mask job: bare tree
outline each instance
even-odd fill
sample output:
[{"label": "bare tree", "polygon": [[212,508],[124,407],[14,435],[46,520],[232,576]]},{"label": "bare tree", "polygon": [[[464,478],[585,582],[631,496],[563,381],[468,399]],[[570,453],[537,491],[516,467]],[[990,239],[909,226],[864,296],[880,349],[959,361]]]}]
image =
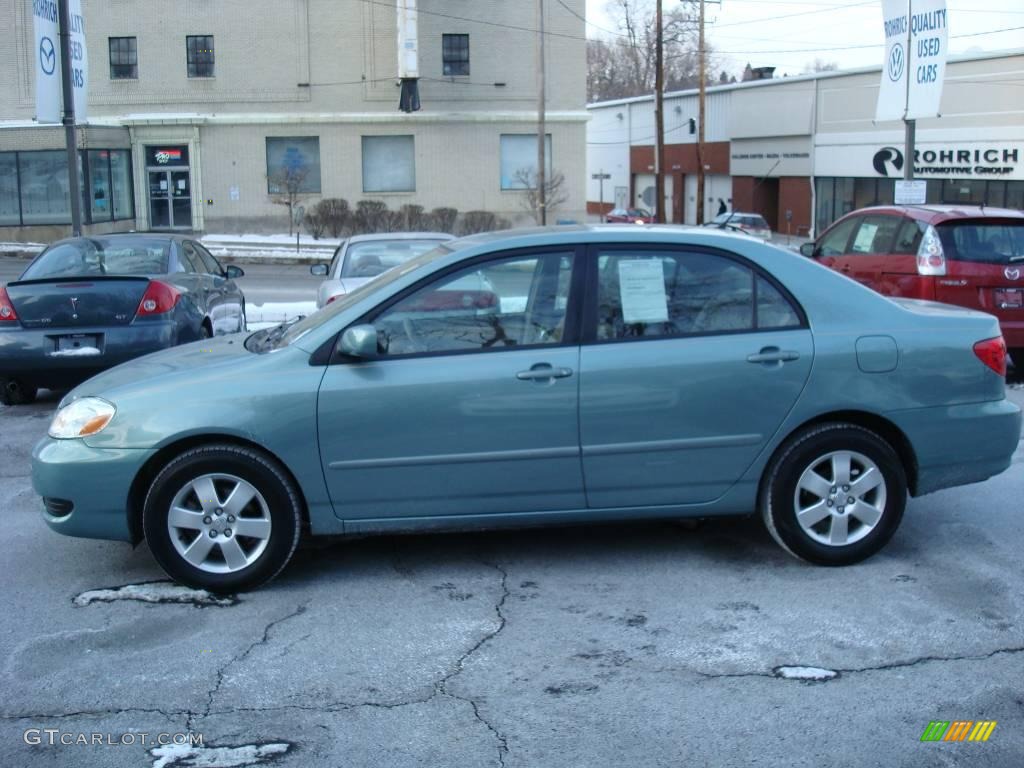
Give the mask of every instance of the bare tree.
[{"label": "bare tree", "polygon": [[[519,170],[514,174],[515,186],[521,189],[523,193],[520,202],[524,210],[531,215],[536,223],[540,224],[542,220],[540,208],[541,197],[539,193],[537,182],[537,174],[534,169],[524,168]],[[565,178],[561,171],[553,170],[545,176],[545,200],[547,212],[550,214],[569,199]]]},{"label": "bare tree", "polygon": [[[650,94],[655,88],[655,11],[653,0],[609,0],[607,9],[617,28],[615,35],[587,41],[588,82],[588,100],[596,101]],[[666,90],[677,90],[695,87],[699,84],[699,63],[694,5],[696,0],[684,0],[679,6],[664,12],[663,33]],[[709,46],[705,54],[707,61],[706,72],[711,73],[714,69]]]},{"label": "bare tree", "polygon": [[828,61],[819,57],[806,64],[801,71],[802,74],[807,74],[819,72],[835,71],[839,69],[839,64],[835,61]]},{"label": "bare tree", "polygon": [[304,183],[309,173],[309,167],[305,165],[283,165],[268,177],[269,188],[273,203],[286,206],[288,211],[289,227],[289,235],[294,234],[295,221],[294,220],[295,208],[305,196],[302,191]]}]

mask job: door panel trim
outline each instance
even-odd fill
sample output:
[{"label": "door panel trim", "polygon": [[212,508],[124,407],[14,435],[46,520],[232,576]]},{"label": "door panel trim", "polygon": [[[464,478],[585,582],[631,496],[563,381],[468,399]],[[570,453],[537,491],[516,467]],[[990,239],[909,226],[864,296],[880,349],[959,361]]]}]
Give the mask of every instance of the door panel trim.
[{"label": "door panel trim", "polygon": [[618,443],[587,446],[582,447],[582,455],[586,457],[632,453],[658,452],[668,450],[680,450],[740,446],[760,444],[764,441],[764,435],[751,433],[745,434],[699,438],[685,438],[654,441]]},{"label": "door panel trim", "polygon": [[361,459],[329,462],[328,467],[335,470],[414,466],[503,461],[530,460],[556,458],[576,458],[580,453],[578,445],[565,447],[451,454],[439,454],[420,456],[390,457],[375,459]]}]

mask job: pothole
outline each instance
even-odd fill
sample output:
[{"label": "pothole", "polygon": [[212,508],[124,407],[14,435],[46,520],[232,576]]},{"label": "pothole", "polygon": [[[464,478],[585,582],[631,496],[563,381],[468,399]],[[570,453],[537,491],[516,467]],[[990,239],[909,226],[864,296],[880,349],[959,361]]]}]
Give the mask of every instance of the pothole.
[{"label": "pothole", "polygon": [[807,666],[781,666],[773,669],[773,674],[779,678],[796,680],[821,682],[837,678],[840,676],[838,671],[822,668]]},{"label": "pothole", "polygon": [[240,600],[234,596],[216,595],[204,590],[191,588],[168,581],[157,581],[84,591],[71,600],[76,607],[84,607],[96,602],[135,601],[149,603],[191,604],[198,606],[210,606],[225,607],[237,604]]},{"label": "pothole", "polygon": [[239,768],[246,766],[266,764],[276,760],[286,754],[294,746],[286,741],[273,743],[218,747],[195,746],[186,744],[160,746],[149,751],[154,760],[151,768]]}]

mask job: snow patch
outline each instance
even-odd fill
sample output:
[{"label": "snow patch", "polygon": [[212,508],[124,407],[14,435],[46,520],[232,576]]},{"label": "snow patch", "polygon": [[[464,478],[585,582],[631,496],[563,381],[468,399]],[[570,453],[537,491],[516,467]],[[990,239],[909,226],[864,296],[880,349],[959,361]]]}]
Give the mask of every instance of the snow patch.
[{"label": "snow patch", "polygon": [[805,666],[781,666],[773,670],[776,677],[788,679],[815,681],[821,681],[833,679],[839,676],[838,672],[833,670],[821,668]]},{"label": "snow patch", "polygon": [[0,253],[36,253],[40,252],[45,248],[45,244],[35,243],[0,242]]},{"label": "snow patch", "polygon": [[292,745],[286,742],[278,742],[258,745],[246,745],[234,747],[217,747],[193,746],[188,744],[163,746],[152,749],[150,753],[154,759],[152,768],[240,768],[244,766],[259,765],[273,761],[287,753]]},{"label": "snow patch", "polygon": [[[232,244],[254,244],[261,245],[268,244],[290,246],[294,249],[296,240],[295,235],[281,234],[205,234],[200,241],[205,245]],[[340,244],[341,239],[331,238],[315,239],[307,234],[302,234],[299,239],[300,244],[326,249],[335,247]]]},{"label": "snow patch", "polygon": [[130,584],[119,587],[90,590],[81,593],[73,599],[73,605],[80,607],[87,606],[94,602],[109,602],[129,600],[152,603],[171,603],[220,606],[230,606],[238,603],[237,598],[226,596],[218,596],[204,590],[190,588],[167,581],[159,581],[137,584]]}]

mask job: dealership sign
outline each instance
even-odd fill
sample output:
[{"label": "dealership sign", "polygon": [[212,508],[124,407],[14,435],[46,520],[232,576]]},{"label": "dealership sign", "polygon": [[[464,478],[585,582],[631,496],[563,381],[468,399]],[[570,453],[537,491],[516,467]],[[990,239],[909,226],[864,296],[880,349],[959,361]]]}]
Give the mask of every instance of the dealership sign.
[{"label": "dealership sign", "polygon": [[882,0],[884,30],[886,45],[875,117],[877,121],[938,117],[945,73],[948,36],[948,20],[945,0]]},{"label": "dealership sign", "polygon": [[[966,178],[1008,180],[1024,180],[1024,145],[1016,142],[926,142],[918,144],[914,152],[913,173],[917,178]],[[903,149],[894,145],[856,144],[852,145],[828,145],[815,147],[815,177],[884,177],[899,179],[903,177],[906,160]]]},{"label": "dealership sign", "polygon": [[[33,51],[35,63],[36,93],[36,120],[41,123],[61,123],[63,113],[61,55],[59,37],[59,13],[57,0],[32,0],[35,45]],[[81,4],[81,0],[68,0],[69,29],[70,33],[69,45],[71,62],[71,77],[76,122],[84,122],[87,118],[87,106],[88,61]]]}]

